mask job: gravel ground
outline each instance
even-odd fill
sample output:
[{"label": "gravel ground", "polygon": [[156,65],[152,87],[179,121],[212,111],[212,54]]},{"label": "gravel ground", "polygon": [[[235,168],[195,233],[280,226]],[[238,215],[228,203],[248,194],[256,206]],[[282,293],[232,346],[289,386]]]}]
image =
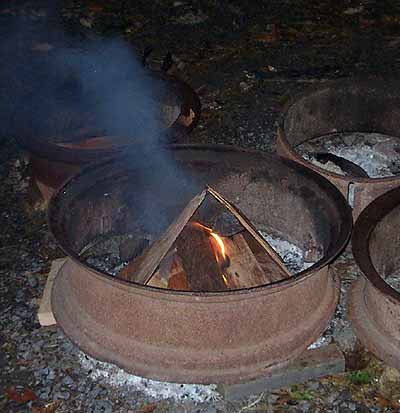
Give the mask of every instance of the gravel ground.
[{"label": "gravel ground", "polygon": [[[0,412],[250,412],[400,412],[399,374],[378,361],[359,346],[345,318],[346,292],[349,285],[359,274],[350,253],[346,252],[333,266],[342,280],[342,299],[337,311],[340,327],[337,334],[328,336],[346,352],[347,373],[243,400],[234,404],[210,398],[201,403],[188,397],[161,399],[130,384],[115,385],[108,375],[95,374],[105,367],[84,356],[57,327],[40,328],[36,313],[51,261],[62,255],[49,235],[43,210],[29,206],[29,169],[10,132],[10,120],[18,110],[14,97],[20,89],[29,94],[31,74],[66,41],[65,35],[36,29],[61,25],[67,34],[79,38],[122,36],[141,54],[148,45],[154,49],[148,60],[149,67],[160,67],[167,52],[171,53],[172,66],[170,71],[187,80],[199,93],[203,104],[202,119],[196,130],[186,138],[187,142],[224,143],[272,151],[275,134],[275,122],[288,96],[312,83],[345,76],[390,76],[398,72],[400,59],[398,48],[400,12],[395,1],[380,2],[368,1],[277,1],[245,3],[233,1],[119,1],[62,1],[56,10],[49,9],[44,1],[24,1],[2,2],[0,9],[0,33],[4,41],[16,27],[24,28],[11,48],[1,46],[2,64],[0,68],[1,112],[0,221],[4,229],[0,237]],[[16,62],[20,62],[15,75],[10,77]]]}]

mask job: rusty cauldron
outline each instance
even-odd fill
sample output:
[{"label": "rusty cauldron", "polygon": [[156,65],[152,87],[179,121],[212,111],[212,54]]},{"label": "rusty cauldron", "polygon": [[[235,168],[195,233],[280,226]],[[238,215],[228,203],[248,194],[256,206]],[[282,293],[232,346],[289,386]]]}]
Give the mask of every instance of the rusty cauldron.
[{"label": "rusty cauldron", "polygon": [[400,369],[400,292],[384,280],[393,274],[399,274],[400,262],[399,246],[400,242],[400,187],[386,193],[375,200],[362,212],[356,223],[352,243],[354,257],[364,276],[355,281],[350,293],[349,310],[349,317],[358,337],[367,348],[390,365]]},{"label": "rusty cauldron", "polygon": [[[89,131],[74,138],[76,131],[71,129],[70,116],[61,117],[59,113],[54,114],[55,120],[49,120],[49,129],[56,129],[61,136],[42,136],[35,135],[33,130],[16,135],[18,143],[29,154],[32,178],[44,199],[48,201],[54,191],[68,179],[86,165],[118,156],[123,155],[127,146],[131,146],[135,139],[134,135],[127,141],[121,138],[94,131]],[[178,142],[181,138],[192,131],[199,121],[201,109],[200,101],[195,91],[186,83],[174,77],[159,73],[153,73],[154,81],[167,84],[167,93],[162,94],[160,104],[161,110],[164,114],[165,127],[162,136],[166,143]],[[82,115],[87,117],[86,124],[90,125],[90,113]],[[39,116],[47,116],[45,113]],[[85,120],[80,121],[85,124]]]},{"label": "rusty cauldron", "polygon": [[[171,196],[160,199],[165,187],[162,175],[158,183],[150,187],[139,170],[130,162],[109,162],[93,165],[71,179],[51,199],[48,212],[51,232],[69,258],[58,275],[53,286],[52,305],[56,320],[67,336],[84,351],[99,359],[114,363],[131,373],[157,380],[187,383],[229,383],[249,380],[284,366],[304,351],[325,329],[334,312],[338,300],[339,282],[329,270],[328,265],[345,246],[351,234],[352,224],[351,210],[338,190],[326,179],[296,163],[266,154],[221,146],[180,146],[168,148],[168,153],[183,175],[192,179],[176,188]],[[309,268],[285,280],[266,285],[224,292],[187,292],[156,288],[118,280],[81,262],[78,252],[94,237],[107,232],[124,233],[150,215],[142,200],[146,199],[146,205],[161,205],[167,218],[158,233],[169,225],[192,197],[203,189],[208,183],[239,208],[259,230],[276,233],[305,250],[313,246],[323,251],[319,260]]]},{"label": "rusty cauldron", "polygon": [[364,208],[374,199],[388,190],[400,185],[400,176],[394,176],[379,178],[366,178],[340,175],[318,167],[303,158],[295,149],[297,145],[312,139],[335,132],[375,132],[399,137],[400,123],[400,81],[396,80],[368,79],[364,80],[342,79],[323,83],[295,96],[289,101],[279,122],[277,140],[277,150],[280,155],[293,160],[321,174],[333,183],[349,201],[353,208],[353,215],[355,220]]}]

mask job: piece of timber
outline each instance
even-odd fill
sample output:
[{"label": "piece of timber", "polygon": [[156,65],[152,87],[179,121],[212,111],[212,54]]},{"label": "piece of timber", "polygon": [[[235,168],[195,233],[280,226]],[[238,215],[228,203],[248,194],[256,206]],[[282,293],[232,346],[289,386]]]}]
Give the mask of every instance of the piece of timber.
[{"label": "piece of timber", "polygon": [[216,259],[215,252],[211,243],[209,233],[204,229],[187,224],[175,242],[177,249],[177,253],[181,259],[182,265],[188,280],[189,289],[192,291],[223,291],[228,289],[222,276],[221,269]]},{"label": "piece of timber", "polygon": [[179,216],[170,226],[162,236],[152,244],[142,256],[128,264],[118,276],[116,277],[144,284],[147,284],[155,272],[161,261],[170,249],[178,236],[204,199],[207,192],[205,189],[190,201]]},{"label": "piece of timber", "polygon": [[244,237],[244,233],[240,233],[228,238],[222,238],[226,249],[226,253],[229,258],[228,263],[230,264],[225,267],[223,271],[230,289],[249,288],[254,286],[267,284],[275,281],[276,265],[273,269],[274,273],[270,274],[263,269],[249,245]]},{"label": "piece of timber", "polygon": [[208,186],[207,191],[211,194],[225,206],[238,220],[243,226],[263,248],[281,270],[281,274],[285,274],[285,278],[291,277],[291,274],[279,256],[275,251],[268,243],[258,232],[253,225],[235,206],[225,199],[215,190]]},{"label": "piece of timber", "polygon": [[329,345],[306,351],[284,368],[277,370],[270,374],[255,380],[237,384],[223,385],[218,386],[218,389],[226,401],[233,401],[241,399],[264,392],[268,392],[285,387],[289,387],[293,385],[303,383],[309,380],[341,373],[345,372],[345,362],[344,355],[334,343]]},{"label": "piece of timber", "polygon": [[186,273],[183,268],[181,258],[176,254],[173,261],[168,281],[168,287],[169,289],[185,291],[189,291],[190,289]]},{"label": "piece of timber", "polygon": [[288,278],[287,272],[282,270],[282,267],[276,265],[276,261],[271,257],[254,237],[246,230],[242,235],[247,244],[253,253],[256,259],[262,270],[271,282],[275,282],[284,279]]},{"label": "piece of timber", "polygon": [[52,261],[50,270],[47,278],[45,287],[43,293],[38,312],[38,318],[39,322],[42,327],[47,326],[55,325],[56,321],[53,314],[51,306],[51,295],[53,283],[56,276],[61,268],[64,264],[68,258],[60,258]]}]

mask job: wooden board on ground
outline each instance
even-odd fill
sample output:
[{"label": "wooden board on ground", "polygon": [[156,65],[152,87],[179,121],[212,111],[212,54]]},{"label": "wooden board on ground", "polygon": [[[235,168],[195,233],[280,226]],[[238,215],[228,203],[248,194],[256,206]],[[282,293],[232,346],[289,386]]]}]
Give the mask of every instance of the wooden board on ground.
[{"label": "wooden board on ground", "polygon": [[61,268],[64,264],[68,258],[60,258],[52,261],[50,271],[48,275],[46,283],[38,312],[38,318],[39,322],[42,327],[54,325],[57,324],[53,314],[51,306],[51,295],[53,283],[56,276]]},{"label": "wooden board on ground", "polygon": [[302,383],[310,380],[345,372],[345,361],[343,353],[340,351],[336,344],[330,344],[319,348],[305,351],[297,358],[284,368],[275,371],[259,378],[255,380],[237,384],[225,385],[219,385],[218,388],[225,400],[232,401],[239,400],[254,395]]}]

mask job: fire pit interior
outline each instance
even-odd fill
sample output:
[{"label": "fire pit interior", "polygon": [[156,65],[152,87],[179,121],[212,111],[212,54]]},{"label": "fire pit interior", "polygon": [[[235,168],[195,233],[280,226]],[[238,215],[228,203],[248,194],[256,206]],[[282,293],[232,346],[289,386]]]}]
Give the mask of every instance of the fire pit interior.
[{"label": "fire pit interior", "polygon": [[399,106],[400,102],[400,83],[396,81],[387,81],[374,79],[362,81],[350,79],[328,82],[294,98],[288,106],[281,120],[278,135],[278,151],[283,155],[297,161],[322,174],[333,182],[347,198],[354,211],[354,216],[357,217],[363,208],[377,196],[399,184],[400,160],[400,142],[398,133],[400,122]]},{"label": "fire pit interior", "polygon": [[[157,185],[149,185],[145,169],[121,161],[104,163],[88,168],[60,190],[50,204],[49,216],[52,232],[70,259],[57,279],[53,290],[53,306],[56,318],[67,334],[83,349],[99,358],[114,362],[129,371],[152,378],[182,382],[227,382],[248,379],[285,364],[312,343],[327,325],[336,305],[338,296],[337,281],[329,273],[327,265],[345,246],[351,231],[351,215],[344,199],[328,181],[296,164],[263,154],[222,147],[180,146],[168,150],[168,155],[176,164],[177,179],[160,176]],[[272,248],[278,238],[300,251],[309,266],[290,270]],[[131,271],[122,276],[125,268],[152,249],[150,262],[156,270],[148,284],[134,277],[142,271]],[[104,257],[97,262],[90,255],[90,250],[104,251]],[[168,268],[169,279],[162,278],[163,266]],[[164,253],[154,246],[161,243]],[[152,262],[153,251],[159,258]],[[178,277],[184,269],[185,279]],[[107,267],[107,259],[115,261]],[[290,330],[291,340],[285,339]]]},{"label": "fire pit interior", "polygon": [[[244,215],[212,188],[207,188],[193,198],[161,237],[152,242],[149,233],[144,238],[142,233],[130,234],[119,247],[119,258],[126,252],[130,260],[125,267],[120,263],[116,269],[124,268],[116,273],[116,277],[157,287],[191,291],[221,291],[230,289],[251,287],[291,277],[291,273],[274,250]],[[314,262],[322,257],[322,251],[314,248]],[[83,247],[86,254],[95,246],[96,242]],[[110,258],[105,254],[106,261]],[[106,242],[111,242],[106,236]]]},{"label": "fire pit interior", "polygon": [[390,176],[397,176],[400,172],[400,138],[377,133],[366,133],[354,132],[352,133],[335,133],[322,136],[305,142],[296,147],[297,152],[301,154],[305,159],[311,162],[318,167],[337,174],[362,178],[374,178]]}]

